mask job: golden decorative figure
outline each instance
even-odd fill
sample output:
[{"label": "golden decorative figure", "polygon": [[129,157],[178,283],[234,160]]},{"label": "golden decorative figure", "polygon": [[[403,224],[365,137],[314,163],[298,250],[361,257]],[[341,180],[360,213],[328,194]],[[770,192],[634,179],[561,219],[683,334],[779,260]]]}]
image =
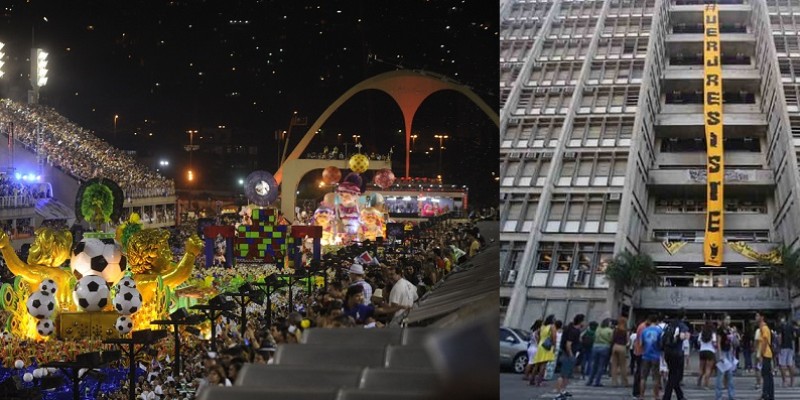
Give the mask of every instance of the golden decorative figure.
[{"label": "golden decorative figure", "polygon": [[10,243],[10,239],[5,232],[0,231],[0,251],[9,269],[14,275],[22,277],[29,286],[31,292],[35,292],[42,281],[49,278],[55,281],[58,289],[56,295],[58,302],[62,308],[74,308],[70,283],[74,275],[68,270],[59,267],[71,256],[72,234],[67,230],[56,230],[46,227],[41,227],[35,230],[35,239],[30,248],[29,255],[26,263],[19,259]]},{"label": "golden decorative figure", "polygon": [[189,278],[192,272],[196,258],[203,250],[203,242],[197,235],[193,235],[185,241],[185,253],[179,263],[172,263],[173,254],[168,243],[169,234],[166,230],[152,229],[145,229],[132,235],[128,242],[127,253],[127,263],[143,299],[143,304],[147,304],[152,300],[156,293],[158,279],[162,278],[164,286],[174,289]]}]

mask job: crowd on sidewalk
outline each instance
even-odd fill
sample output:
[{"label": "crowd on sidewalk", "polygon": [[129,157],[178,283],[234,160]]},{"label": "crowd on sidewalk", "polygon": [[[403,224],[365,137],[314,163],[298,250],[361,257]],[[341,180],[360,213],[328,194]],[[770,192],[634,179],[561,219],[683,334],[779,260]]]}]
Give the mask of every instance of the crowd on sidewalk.
[{"label": "crowd on sidewalk", "polygon": [[[603,387],[602,378],[609,374],[611,386],[631,387],[631,398],[641,400],[646,398],[669,400],[674,392],[678,400],[685,399],[683,389],[684,385],[694,384],[706,390],[713,390],[716,399],[721,400],[726,393],[729,400],[736,399],[736,377],[751,373],[756,376],[756,388],[761,390],[763,400],[774,400],[775,386],[774,375],[779,373],[783,387],[794,387],[795,355],[798,348],[798,325],[783,317],[778,321],[768,323],[762,313],[756,313],[753,321],[748,321],[742,330],[733,325],[729,316],[717,321],[706,321],[694,330],[681,311],[671,316],[651,315],[630,329],[626,317],[587,322],[584,314],[579,314],[566,324],[550,315],[533,323],[528,351],[529,362],[523,377],[530,385],[541,386],[555,379],[554,399],[565,400],[573,396],[568,390],[569,383]],[[688,371],[689,359],[695,351],[699,362],[696,381],[682,383]],[[584,382],[575,383],[579,375]]]}]

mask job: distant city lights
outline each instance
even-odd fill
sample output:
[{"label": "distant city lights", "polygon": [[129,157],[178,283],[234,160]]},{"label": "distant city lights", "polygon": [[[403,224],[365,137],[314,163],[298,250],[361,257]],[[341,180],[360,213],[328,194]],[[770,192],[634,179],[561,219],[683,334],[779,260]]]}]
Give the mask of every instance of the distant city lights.
[{"label": "distant city lights", "polygon": [[19,173],[15,173],[14,177],[15,176],[16,180],[20,180],[28,182],[41,182],[41,175],[37,175],[33,173],[23,174]]}]

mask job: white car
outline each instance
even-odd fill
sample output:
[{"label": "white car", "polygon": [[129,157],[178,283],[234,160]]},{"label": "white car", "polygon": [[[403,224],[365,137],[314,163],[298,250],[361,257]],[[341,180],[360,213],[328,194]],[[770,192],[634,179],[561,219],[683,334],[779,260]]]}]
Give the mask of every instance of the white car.
[{"label": "white car", "polygon": [[527,348],[531,333],[527,331],[519,329],[507,327],[500,327],[499,335],[500,341],[499,351],[500,357],[500,368],[511,367],[515,373],[523,373],[528,360]]}]

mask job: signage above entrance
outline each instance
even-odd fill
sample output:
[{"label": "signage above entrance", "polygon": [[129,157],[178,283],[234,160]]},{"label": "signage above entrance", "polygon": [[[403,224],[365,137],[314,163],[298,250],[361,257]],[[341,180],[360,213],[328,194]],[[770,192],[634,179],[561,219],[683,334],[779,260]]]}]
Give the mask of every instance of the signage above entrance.
[{"label": "signage above entrance", "polygon": [[679,309],[683,308],[687,310],[754,310],[789,309],[791,304],[785,289],[770,287],[744,288],[738,287],[659,287],[657,288],[644,288],[638,292],[638,300],[635,304],[635,308],[662,310]]}]

